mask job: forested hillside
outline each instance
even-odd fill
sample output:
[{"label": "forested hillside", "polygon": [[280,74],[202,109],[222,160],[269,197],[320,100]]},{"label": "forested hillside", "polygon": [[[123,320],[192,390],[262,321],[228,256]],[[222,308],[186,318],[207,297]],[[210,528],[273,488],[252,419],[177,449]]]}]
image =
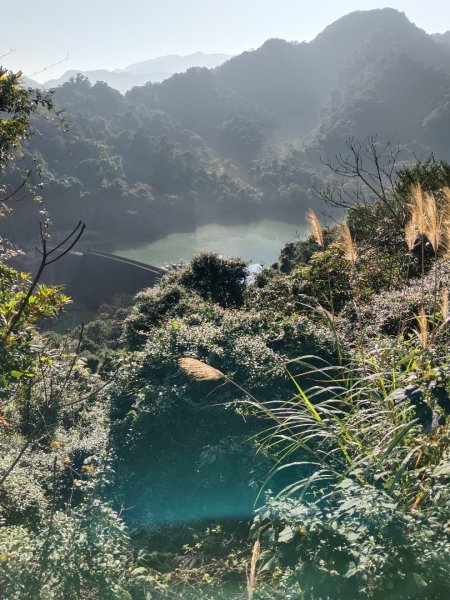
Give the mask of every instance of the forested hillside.
[{"label": "forested hillside", "polygon": [[[445,46],[409,22],[405,15],[391,9],[352,13],[331,25],[309,43],[293,43],[272,39],[256,50],[239,55],[214,70],[192,69],[159,83],[135,87],[124,95],[99,82],[94,85],[80,76],[55,89],[53,99],[57,108],[62,110],[69,129],[65,132],[47,118],[36,118],[29,158],[22,168],[32,168],[31,158],[40,162],[40,176],[35,171],[30,180],[45,186],[46,206],[57,230],[64,231],[80,217],[88,224],[87,240],[107,244],[118,240],[148,241],[172,231],[191,229],[198,223],[242,221],[268,216],[283,219],[301,218],[308,206],[322,210],[311,191],[317,182],[330,181],[330,172],[321,164],[346,151],[345,141],[352,136],[359,141],[375,134],[382,143],[394,138],[403,150],[398,160],[426,159],[433,151],[435,158],[449,159],[450,149],[447,133],[450,121],[450,54]],[[15,235],[22,241],[30,239],[32,227],[27,199],[17,203]],[[12,178],[11,190],[17,182]]]}]

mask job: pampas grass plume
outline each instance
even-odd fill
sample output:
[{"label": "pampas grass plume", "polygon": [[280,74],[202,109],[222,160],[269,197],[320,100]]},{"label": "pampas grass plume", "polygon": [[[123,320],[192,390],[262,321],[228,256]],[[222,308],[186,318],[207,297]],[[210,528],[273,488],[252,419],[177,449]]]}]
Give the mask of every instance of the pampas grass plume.
[{"label": "pampas grass plume", "polygon": [[437,252],[440,246],[443,232],[442,221],[442,217],[439,213],[435,197],[433,193],[427,193],[425,197],[425,233],[432,246],[434,251]]},{"label": "pampas grass plume", "polygon": [[315,213],[312,209],[308,209],[306,213],[306,220],[309,226],[310,234],[319,246],[323,248],[324,246],[324,241],[322,228],[318,219]]},{"label": "pampas grass plume", "polygon": [[420,184],[412,184],[411,190],[412,202],[409,204],[409,208],[412,222],[414,223],[420,235],[424,235],[426,227],[425,218],[425,202],[423,193]]},{"label": "pampas grass plume", "polygon": [[353,263],[355,263],[357,259],[357,252],[356,247],[351,234],[348,224],[344,221],[342,224],[342,244],[344,251],[344,255],[346,259]]},{"label": "pampas grass plume", "polygon": [[418,330],[416,333],[420,341],[422,348],[426,349],[428,345],[428,319],[423,306],[422,306],[418,316],[416,318],[418,325]]},{"label": "pampas grass plume", "polygon": [[253,546],[252,555],[248,572],[247,579],[247,596],[248,600],[252,600],[254,594],[254,590],[256,581],[256,571],[257,563],[261,555],[261,547],[258,539]]},{"label": "pampas grass plume", "polygon": [[193,379],[199,381],[210,381],[222,379],[226,376],[222,372],[194,358],[185,357],[179,359],[178,362],[179,367],[189,376]]},{"label": "pampas grass plume", "polygon": [[443,188],[444,202],[442,208],[442,216],[443,226],[445,230],[444,235],[445,235],[444,246],[444,253],[445,258],[450,258],[450,188],[448,187]]},{"label": "pampas grass plume", "polygon": [[418,230],[415,222],[412,220],[405,226],[405,238],[408,248],[410,252],[414,249],[414,246],[418,236]]}]

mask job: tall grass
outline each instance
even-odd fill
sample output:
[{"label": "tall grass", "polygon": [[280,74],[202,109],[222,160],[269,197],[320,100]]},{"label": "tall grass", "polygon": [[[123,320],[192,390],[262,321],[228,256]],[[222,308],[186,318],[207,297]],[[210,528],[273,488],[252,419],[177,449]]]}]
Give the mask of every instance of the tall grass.
[{"label": "tall grass", "polygon": [[295,495],[312,501],[344,479],[351,478],[362,486],[383,486],[405,509],[415,501],[421,486],[420,478],[411,480],[410,471],[418,457],[424,455],[424,430],[415,417],[413,408],[409,402],[398,402],[391,394],[396,388],[397,376],[395,372],[380,368],[372,356],[368,356],[364,370],[356,364],[338,368],[324,364],[320,369],[308,369],[312,356],[299,361],[307,370],[308,378],[327,379],[326,383],[318,383],[305,388],[293,377],[296,394],[290,399],[261,403],[249,398],[243,401],[269,423],[259,438],[261,448],[274,454],[278,460],[267,480],[266,486],[273,477],[290,469],[292,481],[280,491],[280,495]]},{"label": "tall grass", "polygon": [[[450,245],[450,190],[446,187],[442,192],[443,199],[438,203],[436,195],[430,192],[424,192],[418,183],[411,188],[411,199],[408,205],[410,219],[405,228],[405,239],[409,252],[413,252],[418,237],[420,237],[421,251],[422,307],[424,303],[424,289],[423,284],[425,276],[425,245],[427,239],[434,253],[435,262],[440,255],[448,258]],[[437,269],[435,269],[434,311],[437,307],[439,276]]]},{"label": "tall grass", "polygon": [[[421,474],[428,462],[435,464],[449,446],[447,425],[434,431],[433,451],[429,448],[430,435],[419,420],[413,403],[397,394],[398,389],[412,381],[422,384],[434,376],[436,354],[443,353],[449,320],[448,291],[444,289],[438,299],[440,284],[438,270],[435,263],[434,306],[429,314],[424,307],[424,291],[418,314],[406,320],[415,320],[415,328],[405,322],[400,329],[403,333],[398,339],[390,339],[384,357],[363,347],[361,297],[356,273],[359,253],[348,225],[345,220],[341,226],[341,244],[344,257],[351,263],[353,294],[355,301],[360,341],[357,354],[343,365],[336,366],[324,363],[319,357],[303,357],[296,362],[306,371],[308,381],[316,379],[315,384],[304,387],[299,379],[290,375],[296,391],[292,398],[261,403],[249,397],[244,402],[269,423],[259,438],[261,448],[277,456],[277,462],[269,476],[266,485],[276,475],[291,470],[293,478],[279,494],[314,498],[343,479],[350,478],[362,486],[382,486],[404,509],[416,505],[427,475]],[[412,187],[409,206],[410,218],[405,231],[407,247],[411,253],[420,235],[421,239],[421,279],[423,288],[425,276],[425,242],[430,243],[436,259],[447,251],[450,228],[450,190],[445,188],[439,203],[434,194],[426,192],[417,184]],[[323,248],[320,225],[313,212],[309,211],[306,216],[313,239]],[[330,327],[335,328],[334,315],[319,306],[327,314]],[[423,402],[432,410],[434,404],[429,395]],[[416,344],[410,339],[411,331],[417,338]]]}]

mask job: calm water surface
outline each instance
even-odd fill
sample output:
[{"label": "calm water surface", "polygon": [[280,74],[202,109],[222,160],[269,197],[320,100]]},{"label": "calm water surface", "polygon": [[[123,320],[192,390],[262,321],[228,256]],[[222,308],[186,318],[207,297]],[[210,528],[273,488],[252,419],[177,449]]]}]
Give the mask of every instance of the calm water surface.
[{"label": "calm water surface", "polygon": [[239,256],[249,260],[254,263],[269,265],[277,260],[280,250],[286,242],[302,239],[306,236],[306,227],[304,223],[288,223],[268,219],[244,225],[225,225],[211,224],[198,227],[195,231],[187,233],[175,233],[157,241],[126,250],[118,250],[115,254],[156,266],[161,266],[181,260],[187,261],[191,259],[193,255],[203,250],[215,251],[227,257]]}]

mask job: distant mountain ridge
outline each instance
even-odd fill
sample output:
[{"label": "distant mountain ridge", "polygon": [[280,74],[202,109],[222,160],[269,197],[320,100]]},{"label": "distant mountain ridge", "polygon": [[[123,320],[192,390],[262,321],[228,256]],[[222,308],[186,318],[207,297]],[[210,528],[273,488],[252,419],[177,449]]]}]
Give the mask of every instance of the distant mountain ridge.
[{"label": "distant mountain ridge", "polygon": [[56,87],[68,81],[79,73],[85,76],[94,84],[98,81],[103,81],[113,88],[123,93],[135,86],[140,86],[150,82],[160,82],[176,73],[183,72],[192,67],[199,67],[214,68],[231,58],[231,55],[223,54],[209,54],[198,52],[193,54],[184,56],[174,54],[160,57],[132,64],[124,68],[111,71],[103,69],[86,71],[73,69],[67,71],[58,78],[52,79],[37,87],[48,89]]},{"label": "distant mountain ridge", "polygon": [[99,81],[107,83],[110,87],[123,93],[135,86],[140,86],[145,85],[148,81],[159,82],[170,77],[174,73],[168,72],[158,71],[150,73],[138,74],[134,74],[123,71],[93,70],[84,71],[78,70],[68,70],[58,78],[47,81],[41,86],[45,89],[49,89],[57,87],[68,81],[79,73],[88,78],[91,83],[94,84]]},{"label": "distant mountain ridge", "polygon": [[131,64],[123,69],[117,69],[114,71],[126,72],[136,74],[145,74],[159,71],[168,72],[172,74],[181,72],[193,67],[199,67],[214,68],[223,63],[232,57],[231,55],[218,53],[212,54],[197,52],[193,54],[182,56],[176,54],[163,56],[152,59]]}]

